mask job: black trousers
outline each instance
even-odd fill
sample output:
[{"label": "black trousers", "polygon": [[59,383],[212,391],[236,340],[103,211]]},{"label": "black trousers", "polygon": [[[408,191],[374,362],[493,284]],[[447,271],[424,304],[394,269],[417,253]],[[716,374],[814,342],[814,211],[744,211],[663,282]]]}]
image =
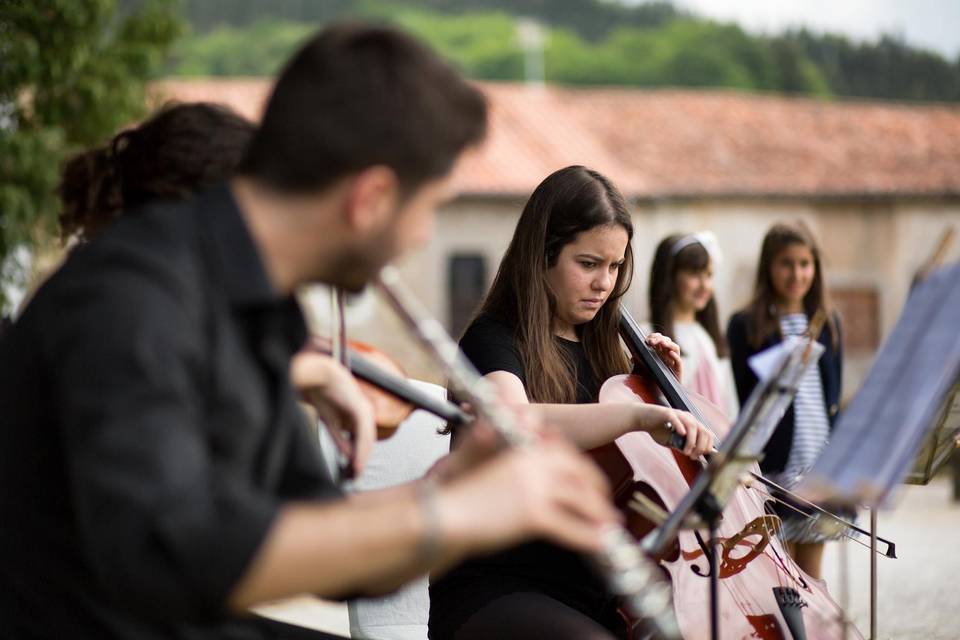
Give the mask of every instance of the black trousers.
[{"label": "black trousers", "polygon": [[[293,625],[259,616],[254,615],[244,623],[250,625],[250,631],[254,633],[257,639],[284,640],[349,640],[344,637]],[[246,636],[238,636],[236,640],[242,640]]]},{"label": "black trousers", "polygon": [[543,590],[528,586],[500,582],[493,584],[480,581],[451,590],[445,589],[442,596],[431,591],[431,605],[429,623],[429,640],[580,640],[622,640],[628,637],[626,626],[613,605],[609,606],[591,615]]}]

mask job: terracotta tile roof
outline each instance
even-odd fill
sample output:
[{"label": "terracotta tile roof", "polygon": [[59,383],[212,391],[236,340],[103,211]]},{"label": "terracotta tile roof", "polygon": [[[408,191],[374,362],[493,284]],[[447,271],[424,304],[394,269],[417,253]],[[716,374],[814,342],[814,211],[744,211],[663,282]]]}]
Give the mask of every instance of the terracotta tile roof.
[{"label": "terracotta tile roof", "polygon": [[[491,133],[480,152],[465,164],[461,182],[466,193],[481,195],[526,195],[550,172],[568,164],[585,164],[610,176],[627,195],[636,197],[705,196],[960,196],[960,108],[943,105],[924,106],[870,101],[833,102],[723,91],[659,90],[545,87],[540,89],[512,83],[485,83],[481,85],[491,102]],[[158,82],[154,90],[177,100],[212,100],[226,103],[250,117],[258,117],[270,86],[264,79],[177,79]]]},{"label": "terracotta tile roof", "polygon": [[260,118],[272,85],[268,78],[170,78],[152,83],[149,91],[153,100],[161,103],[167,100],[175,100],[181,102],[204,101],[221,103],[229,106],[246,117],[255,120]]}]

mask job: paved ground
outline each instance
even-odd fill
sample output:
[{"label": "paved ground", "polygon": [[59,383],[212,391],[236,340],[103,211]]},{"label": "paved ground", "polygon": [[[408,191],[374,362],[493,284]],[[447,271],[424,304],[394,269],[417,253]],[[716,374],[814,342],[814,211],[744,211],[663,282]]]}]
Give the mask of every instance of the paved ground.
[{"label": "paved ground", "polygon": [[[892,511],[879,511],[878,534],[896,542],[898,559],[878,558],[878,613],[877,640],[955,640],[960,637],[960,590],[956,582],[960,572],[960,549],[956,544],[960,538],[960,504],[950,501],[951,488],[945,477],[927,486],[906,486]],[[865,637],[869,637],[869,550],[849,543],[850,602],[848,611]],[[838,544],[828,548],[825,560],[825,577],[833,594],[839,596],[839,561]],[[862,521],[869,525],[869,517],[861,517]]]},{"label": "paved ground", "polygon": [[[960,574],[960,549],[955,545],[960,539],[960,505],[951,502],[949,483],[945,479],[924,487],[905,487],[893,511],[880,511],[878,533],[896,542],[899,559],[878,558],[878,640],[955,640],[960,637],[960,587],[955,583]],[[349,630],[345,606],[305,597],[259,609],[263,613],[289,622],[346,635]],[[869,550],[851,542],[848,546],[850,595],[849,614],[865,637],[869,637]],[[826,553],[824,575],[835,598],[840,599],[839,560],[839,544],[831,544]],[[860,518],[868,524],[869,517]]]}]

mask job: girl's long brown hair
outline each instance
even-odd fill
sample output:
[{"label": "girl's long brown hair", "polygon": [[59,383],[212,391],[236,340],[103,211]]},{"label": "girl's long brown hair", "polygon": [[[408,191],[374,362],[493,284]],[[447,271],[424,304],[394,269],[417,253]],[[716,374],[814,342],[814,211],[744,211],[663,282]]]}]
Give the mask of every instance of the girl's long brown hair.
[{"label": "girl's long brown hair", "polygon": [[[662,240],[657,247],[651,271],[649,293],[649,305],[651,312],[651,324],[654,331],[658,331],[671,338],[675,338],[674,323],[674,307],[676,292],[676,276],[681,271],[699,272],[708,269],[711,261],[710,254],[701,242],[694,242],[675,252],[674,247],[687,236],[683,234],[673,234]],[[713,341],[719,358],[724,358],[727,353],[727,345],[720,328],[718,311],[715,295],[710,300],[704,309],[696,312],[695,319],[706,331]]]},{"label": "girl's long brown hair", "polygon": [[516,344],[527,376],[526,389],[531,402],[554,403],[573,403],[576,399],[576,374],[574,365],[555,338],[553,330],[556,302],[547,281],[547,270],[555,265],[563,247],[575,240],[579,234],[597,227],[618,225],[627,232],[628,242],[614,288],[606,302],[591,321],[576,328],[593,373],[599,380],[629,371],[629,362],[619,343],[620,299],[629,287],[633,272],[633,256],[631,246],[633,227],[623,196],[605,176],[582,166],[570,166],[552,173],[537,187],[524,207],[513,237],[480,311],[514,327]]},{"label": "girl's long brown hair", "polygon": [[826,316],[826,325],[830,332],[831,345],[835,347],[838,339],[837,328],[824,281],[820,248],[808,227],[800,220],[790,223],[778,223],[772,226],[764,237],[756,277],[753,299],[746,308],[749,318],[747,339],[754,349],[758,349],[766,339],[773,335],[781,337],[778,312],[776,307],[777,297],[770,275],[772,264],[782,250],[791,245],[798,244],[807,247],[813,255],[815,272],[812,284],[803,301],[804,310],[808,318],[812,319],[818,311],[822,310]]}]

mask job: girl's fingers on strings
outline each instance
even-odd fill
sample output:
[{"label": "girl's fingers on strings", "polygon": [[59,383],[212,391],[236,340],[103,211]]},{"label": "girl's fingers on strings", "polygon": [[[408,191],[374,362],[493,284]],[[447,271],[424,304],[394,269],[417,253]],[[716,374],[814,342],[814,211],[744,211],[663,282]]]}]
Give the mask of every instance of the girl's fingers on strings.
[{"label": "girl's fingers on strings", "polygon": [[700,429],[700,434],[698,441],[697,449],[695,453],[696,457],[699,457],[710,452],[714,449],[714,438],[712,433],[705,428]]},{"label": "girl's fingers on strings", "polygon": [[647,336],[647,344],[654,349],[660,359],[670,368],[674,375],[680,378],[682,374],[682,362],[681,351],[679,345],[669,338],[659,333],[653,333]]}]

